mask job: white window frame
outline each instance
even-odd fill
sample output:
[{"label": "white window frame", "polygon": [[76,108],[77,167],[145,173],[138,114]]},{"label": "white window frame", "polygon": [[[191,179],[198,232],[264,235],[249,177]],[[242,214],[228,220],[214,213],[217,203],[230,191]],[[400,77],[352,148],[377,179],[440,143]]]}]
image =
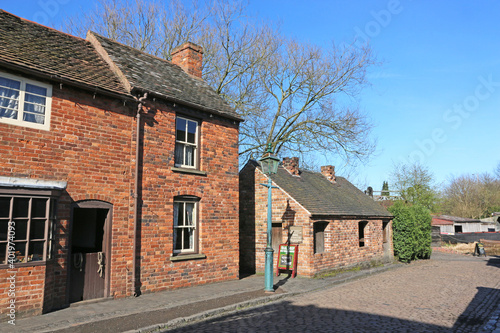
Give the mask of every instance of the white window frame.
[{"label": "white window frame", "polygon": [[[177,115],[175,125],[175,140],[176,146],[174,149],[174,154],[175,166],[178,167],[194,169],[198,169],[199,161],[198,162],[199,150],[199,135],[200,125],[198,121]],[[186,137],[186,141],[182,141],[177,139],[177,123],[179,119],[186,120],[186,131],[185,129]],[[195,140],[194,144],[187,142],[187,129],[190,123],[195,123],[196,125]],[[194,165],[190,165],[184,164],[186,153],[186,146],[194,147],[194,151],[193,155]],[[176,157],[177,153],[177,144],[183,145],[183,151],[184,149],[183,156],[184,159],[180,164]]]},{"label": "white window frame", "polygon": [[[48,84],[43,83],[29,79],[2,72],[0,72],[0,76],[3,77],[20,82],[20,86],[18,106],[18,115],[17,119],[15,119],[0,117],[0,123],[4,123],[12,125],[44,130],[49,131],[50,129],[51,110],[52,100],[52,86]],[[26,121],[23,120],[24,116],[24,108],[26,88],[26,84],[29,84],[47,89],[46,102],[45,107],[44,124],[40,124]]]},{"label": "white window frame", "polygon": [[[197,253],[198,249],[198,201],[192,199],[179,197],[178,199],[174,199],[174,203],[173,240],[173,254],[184,254],[188,253],[190,254]],[[183,232],[187,229],[193,229],[192,240],[192,247],[188,248],[182,248],[180,249],[176,248],[176,237],[178,232]],[[182,213],[185,216],[186,209],[185,211],[186,204],[193,204],[192,219],[192,226],[178,226],[178,215]],[[184,210],[181,212],[179,208],[180,203],[184,204]]]}]

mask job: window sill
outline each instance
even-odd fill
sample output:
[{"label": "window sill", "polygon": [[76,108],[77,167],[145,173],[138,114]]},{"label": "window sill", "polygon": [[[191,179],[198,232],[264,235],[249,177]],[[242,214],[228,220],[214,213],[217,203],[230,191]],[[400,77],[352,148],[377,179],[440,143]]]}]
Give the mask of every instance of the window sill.
[{"label": "window sill", "polygon": [[192,169],[176,167],[171,167],[171,170],[175,172],[185,173],[190,174],[194,174],[198,175],[207,176],[207,172],[198,170],[196,169]]},{"label": "window sill", "polygon": [[189,254],[185,255],[179,254],[181,255],[172,255],[170,258],[170,260],[174,262],[179,261],[191,260],[200,259],[206,259],[206,255],[202,254]]},{"label": "window sill", "polygon": [[49,262],[47,261],[33,261],[29,262],[18,262],[13,264],[14,266],[14,268],[9,264],[0,264],[0,269],[14,269],[18,268],[23,267],[44,266]]}]

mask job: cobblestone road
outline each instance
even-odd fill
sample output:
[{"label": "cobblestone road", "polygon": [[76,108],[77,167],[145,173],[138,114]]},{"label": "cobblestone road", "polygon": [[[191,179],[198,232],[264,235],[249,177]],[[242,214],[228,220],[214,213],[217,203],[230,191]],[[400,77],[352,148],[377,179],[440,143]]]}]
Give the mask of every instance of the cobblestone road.
[{"label": "cobblestone road", "polygon": [[435,259],[416,262],[405,267],[326,289],[289,298],[285,300],[250,309],[243,309],[234,313],[170,330],[174,332],[480,332],[500,304],[500,259],[467,257],[441,258],[437,255]]}]

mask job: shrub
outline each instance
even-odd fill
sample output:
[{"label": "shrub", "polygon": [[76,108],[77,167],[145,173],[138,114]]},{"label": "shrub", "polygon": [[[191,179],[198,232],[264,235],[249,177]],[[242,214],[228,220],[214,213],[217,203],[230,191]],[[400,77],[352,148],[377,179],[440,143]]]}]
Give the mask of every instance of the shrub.
[{"label": "shrub", "polygon": [[393,234],[394,254],[399,257],[399,261],[408,262],[417,259],[428,259],[431,254],[431,216],[429,210],[420,204],[410,205],[406,204],[400,200],[388,209],[394,215],[393,224]]}]

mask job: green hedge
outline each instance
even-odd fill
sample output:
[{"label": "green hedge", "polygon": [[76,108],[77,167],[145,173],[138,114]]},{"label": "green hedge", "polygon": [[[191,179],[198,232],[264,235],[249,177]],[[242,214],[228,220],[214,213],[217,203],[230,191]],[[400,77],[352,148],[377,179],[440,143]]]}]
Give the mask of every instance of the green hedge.
[{"label": "green hedge", "polygon": [[431,254],[431,216],[429,210],[420,204],[410,205],[401,202],[397,202],[388,209],[394,215],[393,224],[393,234],[394,254],[399,257],[399,261],[408,262],[417,259],[428,259]]}]

